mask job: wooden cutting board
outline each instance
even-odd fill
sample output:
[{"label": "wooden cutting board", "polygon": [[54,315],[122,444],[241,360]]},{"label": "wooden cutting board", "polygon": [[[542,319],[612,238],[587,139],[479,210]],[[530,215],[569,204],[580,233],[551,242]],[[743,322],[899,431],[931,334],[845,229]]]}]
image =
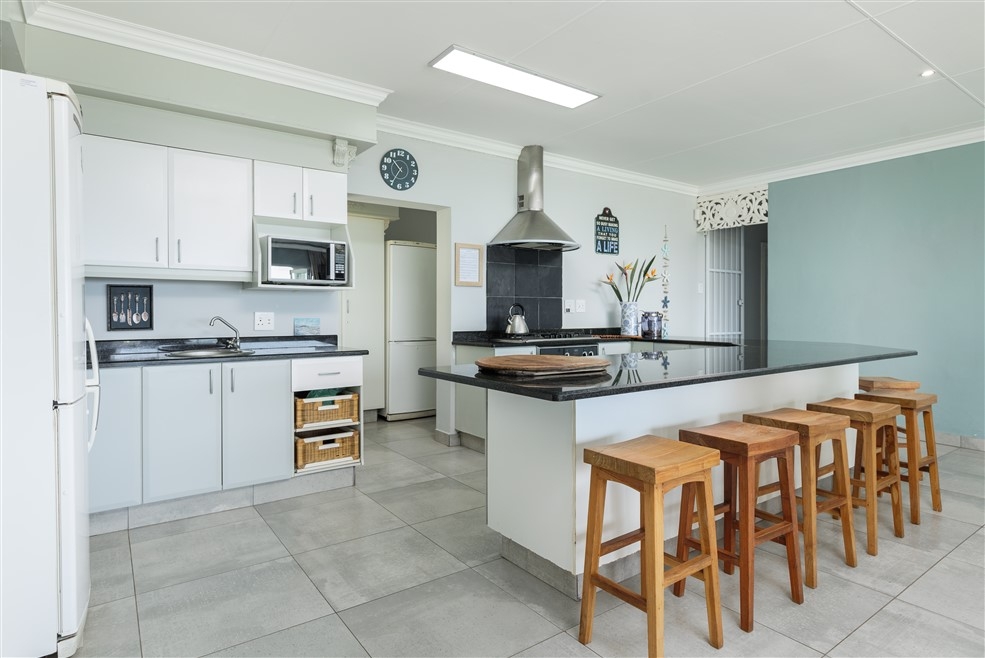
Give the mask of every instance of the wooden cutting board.
[{"label": "wooden cutting board", "polygon": [[577,374],[603,371],[610,363],[609,359],[594,357],[583,357],[556,355],[505,355],[481,358],[474,361],[481,371],[503,375],[526,376],[555,376],[567,374]]}]

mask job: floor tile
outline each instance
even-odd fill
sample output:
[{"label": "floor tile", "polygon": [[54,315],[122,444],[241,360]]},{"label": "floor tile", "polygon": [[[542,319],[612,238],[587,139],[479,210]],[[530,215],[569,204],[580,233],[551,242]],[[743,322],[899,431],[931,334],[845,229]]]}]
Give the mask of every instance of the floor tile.
[{"label": "floor tile", "polygon": [[289,551],[295,554],[370,535],[403,526],[404,522],[365,495],[360,494],[324,504],[304,507],[278,513],[264,513],[265,521]]},{"label": "floor tile", "polygon": [[586,646],[581,644],[577,639],[566,633],[562,632],[514,656],[517,658],[596,658],[598,655]]},{"label": "floor tile", "polygon": [[[580,618],[581,602],[569,597],[504,559],[499,559],[475,568],[477,572],[510,594],[514,596],[540,615],[555,624],[559,630],[565,630],[579,623]],[[605,592],[598,592],[595,610],[596,616],[622,603],[620,600]]]},{"label": "floor tile", "polygon": [[383,445],[372,442],[366,442],[363,453],[364,465],[369,466],[397,461],[404,461],[409,459],[399,453]]},{"label": "floor tile", "polygon": [[98,605],[90,605],[84,633],[84,645],[74,654],[75,658],[101,657],[99,658],[141,656],[140,636],[138,626],[135,597],[126,598]]},{"label": "floor tile", "polygon": [[332,613],[331,608],[293,559],[289,557],[137,595],[137,605],[144,656],[189,656],[206,654],[267,635]]},{"label": "floor tile", "polygon": [[456,657],[511,656],[557,634],[557,628],[511,596],[470,569],[343,611],[338,614],[371,656],[452,656]]},{"label": "floor tile", "polygon": [[[754,620],[796,641],[822,653],[828,651],[889,601],[891,597],[833,575],[824,578],[823,585],[816,589],[804,588],[804,604],[796,604],[791,599],[786,560],[758,549],[755,557]],[[720,574],[722,605],[734,611],[739,611],[739,570],[732,575]],[[726,625],[726,637],[743,632],[736,626]]]},{"label": "floor tile", "polygon": [[442,454],[460,451],[466,449],[459,447],[452,447],[444,445],[436,441],[430,436],[424,437],[416,437],[406,438],[399,440],[393,440],[383,444],[387,448],[404,456],[410,458],[415,458],[427,455]]},{"label": "floor tile", "polygon": [[134,544],[203,529],[250,520],[258,519],[257,511],[252,507],[246,507],[151,525],[130,529],[130,542]]},{"label": "floor tile", "polygon": [[340,611],[465,569],[465,565],[411,527],[397,529],[296,555],[297,561],[336,611]]},{"label": "floor tile", "polygon": [[345,488],[351,488],[354,482],[354,467],[350,466],[305,474],[303,477],[292,477],[282,480],[254,485],[253,490],[254,505],[259,505],[273,501],[327,491]]},{"label": "floor tile", "polygon": [[90,538],[90,580],[91,584],[89,605],[93,606],[107,602],[134,596],[134,585],[128,532],[123,530]]},{"label": "floor tile", "polygon": [[401,487],[416,483],[439,479],[443,477],[440,473],[412,461],[406,460],[367,466],[356,467],[356,488],[360,491],[368,494]]},{"label": "floor tile", "polygon": [[407,523],[412,524],[484,506],[486,496],[450,478],[441,478],[436,480],[370,494],[370,497]]},{"label": "floor tile", "polygon": [[437,454],[415,457],[415,461],[447,476],[453,476],[485,469],[486,465],[485,455],[466,448],[458,447],[447,449],[447,452]]},{"label": "floor tile", "polygon": [[135,589],[140,593],[237,569],[288,555],[287,551],[262,518],[258,517],[250,520],[206,528],[137,543],[132,546]]},{"label": "floor tile", "polygon": [[985,529],[981,529],[947,555],[950,558],[959,560],[975,566],[985,567]]},{"label": "floor tile", "polygon": [[419,437],[431,438],[433,434],[433,424],[430,428],[408,421],[399,421],[391,422],[381,421],[374,426],[364,425],[366,436],[377,443],[384,444],[395,441]]},{"label": "floor tile", "polygon": [[487,489],[487,473],[485,469],[483,470],[453,475],[452,478],[482,493],[486,493]]},{"label": "floor tile", "polygon": [[[664,649],[667,656],[723,657],[728,656],[805,656],[816,657],[822,654],[757,622],[752,633],[740,631],[738,613],[727,609],[722,609],[724,643],[722,648],[717,650],[710,645],[704,598],[687,590],[681,599],[674,596],[665,590],[665,632]],[[587,647],[602,657],[647,656],[647,626],[645,613],[628,604],[622,604],[594,618],[592,640]],[[576,639],[580,629],[576,626],[566,632]]]},{"label": "floor tile", "polygon": [[[983,585],[985,585],[985,569],[959,560],[945,558],[904,591],[898,598],[903,601],[972,626],[980,630],[985,630],[985,597],[983,597]],[[968,583],[975,583],[969,588]]]},{"label": "floor tile", "polygon": [[469,566],[473,567],[499,558],[502,536],[486,526],[486,507],[473,509],[415,524],[414,528],[426,536],[435,543]]},{"label": "floor tile", "polygon": [[344,500],[363,495],[356,488],[351,487],[318,492],[256,505],[255,508],[260,515],[266,517],[274,514],[296,510],[317,505],[332,504],[345,504]]},{"label": "floor tile", "polygon": [[914,656],[930,657],[945,656],[985,656],[985,636],[975,628],[899,600],[894,600],[828,653],[833,657],[870,656],[874,657],[891,656],[909,657]]},{"label": "floor tile", "polygon": [[248,508],[253,504],[252,487],[238,488],[190,496],[179,499],[148,503],[128,509],[128,520],[130,529],[135,528],[217,513],[223,511]]},{"label": "floor tile", "polygon": [[327,616],[286,629],[209,655],[213,656],[253,658],[261,658],[270,656],[300,658],[339,658],[363,656],[368,655],[352,634],[335,614]]}]

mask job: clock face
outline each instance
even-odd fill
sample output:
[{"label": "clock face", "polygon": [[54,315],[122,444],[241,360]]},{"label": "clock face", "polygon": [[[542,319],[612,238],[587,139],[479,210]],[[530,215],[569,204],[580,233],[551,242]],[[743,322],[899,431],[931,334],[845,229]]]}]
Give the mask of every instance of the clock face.
[{"label": "clock face", "polygon": [[395,148],[386,152],[380,160],[380,173],[384,182],[394,190],[407,190],[416,183],[419,171],[417,161],[411,153],[403,149]]}]

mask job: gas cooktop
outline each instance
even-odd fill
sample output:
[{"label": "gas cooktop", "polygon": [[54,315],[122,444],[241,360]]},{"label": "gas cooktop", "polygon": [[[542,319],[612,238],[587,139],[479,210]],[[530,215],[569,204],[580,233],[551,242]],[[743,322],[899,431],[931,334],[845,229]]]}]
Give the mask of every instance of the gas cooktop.
[{"label": "gas cooktop", "polygon": [[552,343],[584,341],[594,341],[598,336],[585,333],[570,331],[548,331],[544,332],[535,332],[521,336],[511,335],[506,335],[492,340],[499,342],[513,344],[532,344]]}]

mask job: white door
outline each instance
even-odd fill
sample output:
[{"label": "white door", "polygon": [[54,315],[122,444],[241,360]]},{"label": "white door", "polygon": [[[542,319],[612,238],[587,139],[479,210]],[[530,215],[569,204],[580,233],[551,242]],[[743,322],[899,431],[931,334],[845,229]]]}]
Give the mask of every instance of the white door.
[{"label": "white door", "polygon": [[436,341],[418,341],[416,342],[396,342],[388,344],[388,351],[386,415],[410,413],[435,410],[435,379],[423,377],[418,374],[418,369],[422,367],[434,367],[436,360]]},{"label": "white door", "polygon": [[391,342],[413,340],[434,340],[436,336],[436,252],[434,244],[387,242],[387,284],[386,288],[387,308],[387,340]]},{"label": "white door", "polygon": [[713,230],[706,234],[707,291],[706,296],[706,338],[730,342],[741,342],[743,335],[743,249],[741,228]]},{"label": "white door", "polygon": [[301,219],[302,193],[301,167],[258,161],[254,161],[254,215],[258,216]]},{"label": "white door", "polygon": [[304,169],[302,173],[304,197],[302,207],[303,220],[337,223],[344,225],[347,221],[347,175],[339,173],[312,169]]}]

